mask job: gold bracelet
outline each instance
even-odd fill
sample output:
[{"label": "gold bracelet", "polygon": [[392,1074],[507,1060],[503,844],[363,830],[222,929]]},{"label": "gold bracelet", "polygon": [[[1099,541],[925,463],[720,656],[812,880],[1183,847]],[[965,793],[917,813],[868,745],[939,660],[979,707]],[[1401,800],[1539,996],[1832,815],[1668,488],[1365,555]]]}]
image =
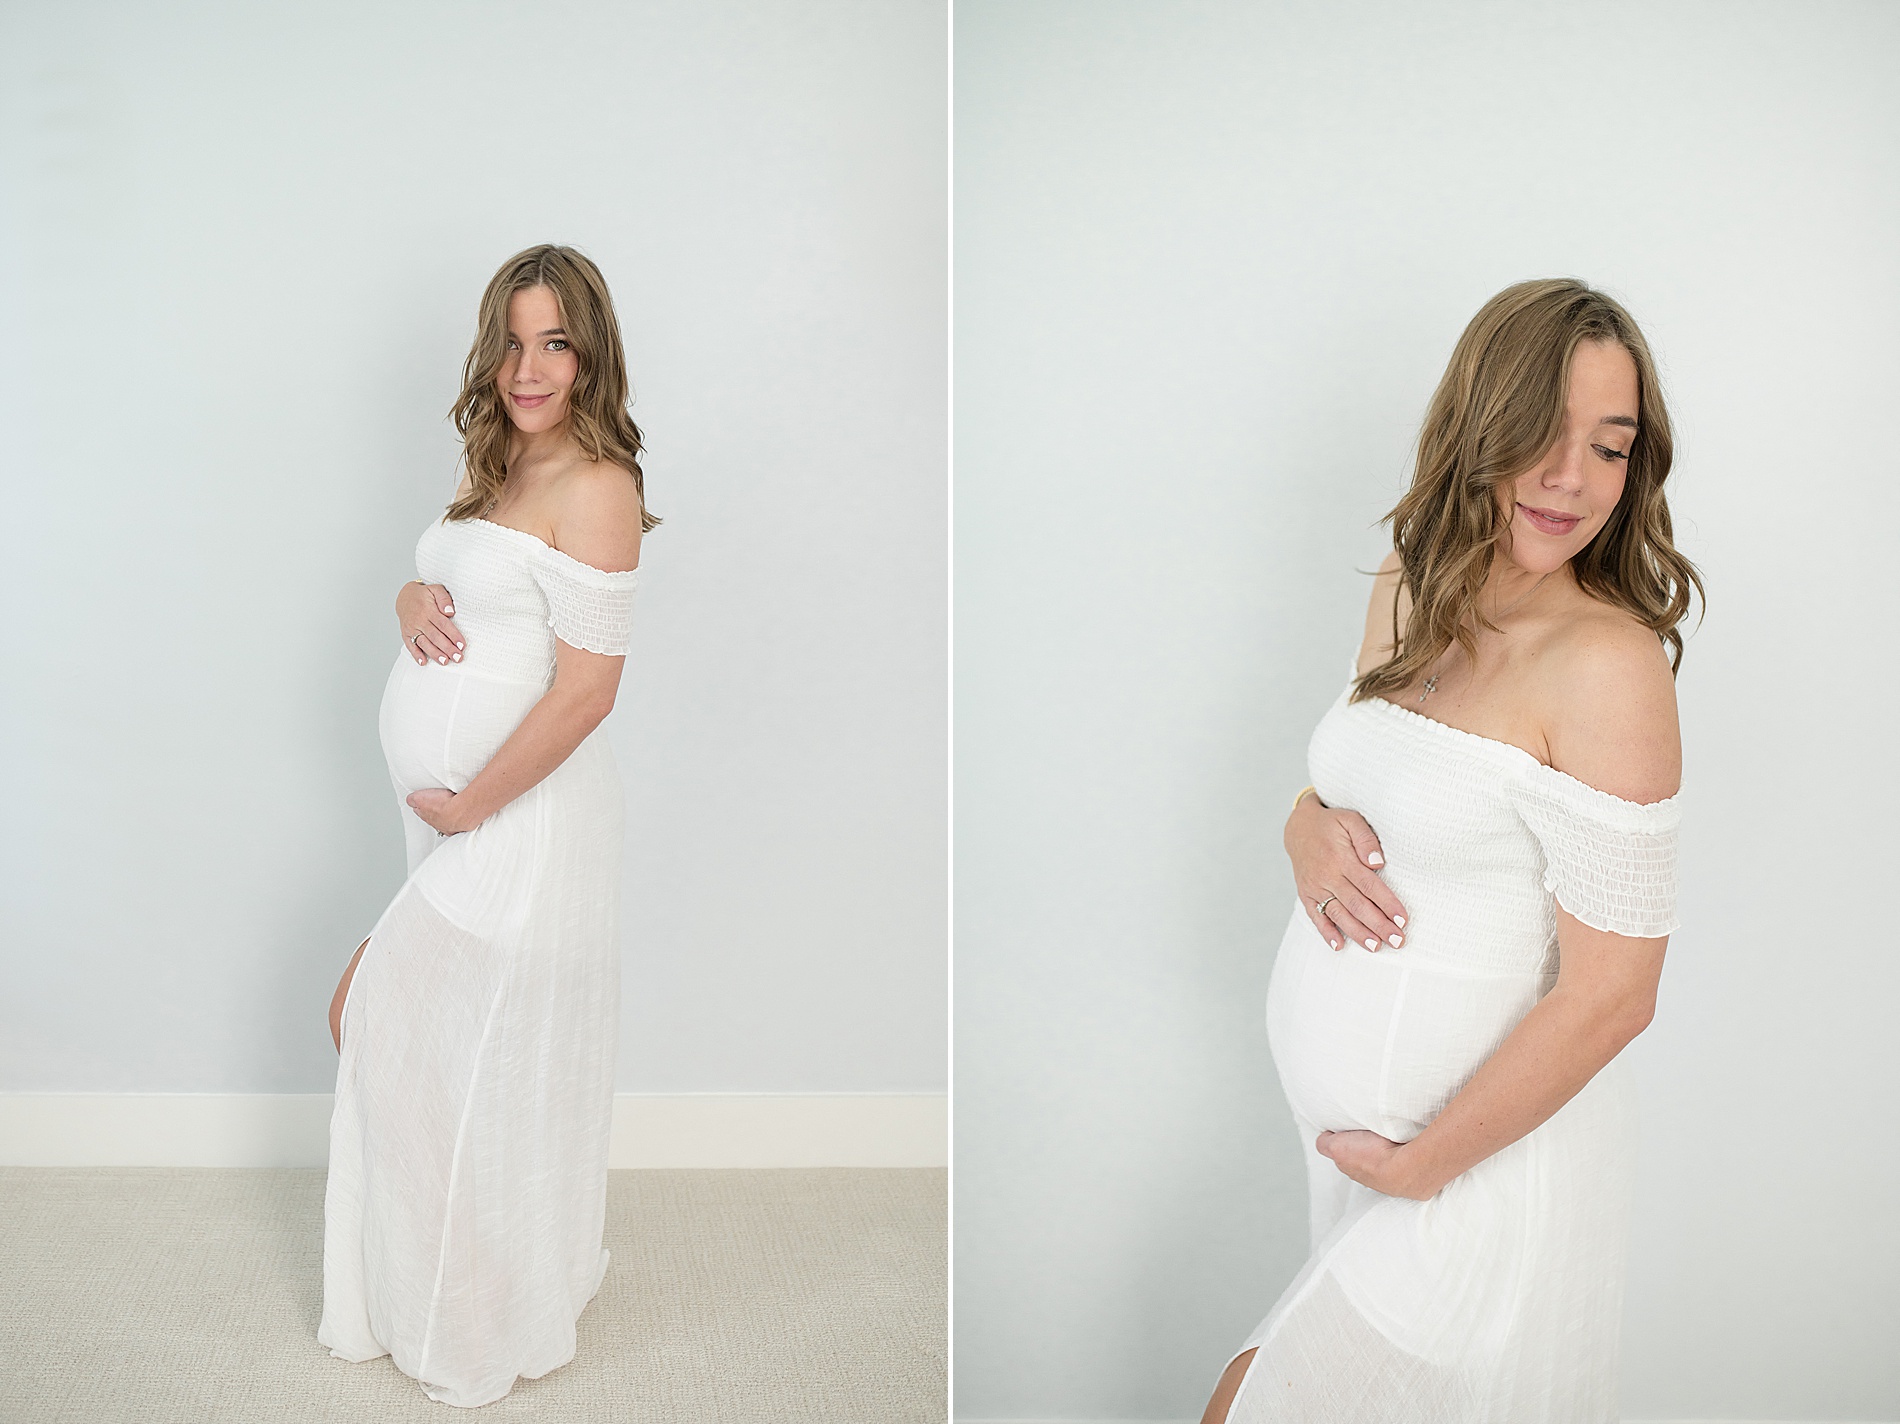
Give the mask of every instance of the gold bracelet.
[{"label": "gold bracelet", "polygon": [[1313,793],[1318,800],[1316,789],[1313,785],[1308,785],[1300,790],[1295,799],[1292,809],[1296,810],[1301,800],[1309,793]]}]

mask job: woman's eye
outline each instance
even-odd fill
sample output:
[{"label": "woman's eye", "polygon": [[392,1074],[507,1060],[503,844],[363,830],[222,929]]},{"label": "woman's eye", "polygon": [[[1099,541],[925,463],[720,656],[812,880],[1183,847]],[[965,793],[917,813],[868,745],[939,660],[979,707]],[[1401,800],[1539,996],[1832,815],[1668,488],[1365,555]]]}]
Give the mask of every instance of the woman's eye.
[{"label": "woman's eye", "polygon": [[1596,446],[1598,452],[1605,460],[1628,460],[1628,453],[1606,447]]},{"label": "woman's eye", "polygon": [[549,350],[566,350],[569,342],[559,339],[548,342]]}]

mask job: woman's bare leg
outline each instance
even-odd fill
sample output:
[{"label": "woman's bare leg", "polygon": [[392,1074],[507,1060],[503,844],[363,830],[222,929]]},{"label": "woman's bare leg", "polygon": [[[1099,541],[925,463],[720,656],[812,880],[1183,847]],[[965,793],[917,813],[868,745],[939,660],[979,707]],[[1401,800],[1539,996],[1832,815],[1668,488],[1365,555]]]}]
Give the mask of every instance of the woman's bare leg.
[{"label": "woman's bare leg", "polygon": [[336,989],[329,1012],[329,1022],[334,1042],[340,1054],[341,1023],[343,1011],[351,982],[361,956],[369,941],[367,937],[357,948]]},{"label": "woman's bare leg", "polygon": [[1256,1351],[1251,1348],[1235,1358],[1223,1373],[1203,1414],[1202,1424],[1224,1424],[1236,1393]]}]

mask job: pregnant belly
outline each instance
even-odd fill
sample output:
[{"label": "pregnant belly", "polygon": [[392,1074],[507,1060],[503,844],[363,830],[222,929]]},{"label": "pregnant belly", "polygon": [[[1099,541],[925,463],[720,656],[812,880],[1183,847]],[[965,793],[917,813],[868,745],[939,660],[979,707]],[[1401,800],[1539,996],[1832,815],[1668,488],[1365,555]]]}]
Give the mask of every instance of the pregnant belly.
[{"label": "pregnant belly", "polygon": [[1368,951],[1352,945],[1335,952],[1324,942],[1301,909],[1295,910],[1277,957],[1267,998],[1268,1043],[1294,1112],[1321,1130],[1367,1129],[1401,1142],[1416,1137],[1492,1053],[1539,997],[1543,979],[1535,974],[1486,975],[1450,970],[1423,951],[1407,958],[1408,949]]},{"label": "pregnant belly", "polygon": [[379,715],[379,732],[391,775],[403,794],[429,786],[460,792],[481,770],[547,689],[542,685],[472,676],[459,668],[418,664],[400,653],[385,688]]}]

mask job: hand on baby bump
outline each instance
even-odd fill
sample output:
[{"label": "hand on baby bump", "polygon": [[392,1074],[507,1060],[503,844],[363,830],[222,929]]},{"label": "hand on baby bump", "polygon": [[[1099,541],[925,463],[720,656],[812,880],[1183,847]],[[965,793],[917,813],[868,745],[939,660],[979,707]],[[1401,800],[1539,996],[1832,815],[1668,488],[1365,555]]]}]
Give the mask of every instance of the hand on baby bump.
[{"label": "hand on baby bump", "polygon": [[1412,1179],[1400,1154],[1403,1145],[1368,1130],[1323,1131],[1316,1140],[1316,1149],[1335,1163],[1339,1170],[1354,1181],[1382,1194],[1424,1200],[1435,1194],[1436,1186],[1429,1190]]},{"label": "hand on baby bump", "polygon": [[405,798],[406,802],[425,823],[444,836],[459,834],[469,829],[457,814],[457,794],[444,788],[425,788],[411,793]]},{"label": "hand on baby bump", "polygon": [[432,658],[442,664],[461,661],[466,640],[453,622],[454,603],[445,586],[412,581],[405,584],[399,592],[396,604],[399,626],[407,651],[422,666]]},{"label": "hand on baby bump", "polygon": [[1337,950],[1348,940],[1370,951],[1403,947],[1407,911],[1377,872],[1385,863],[1378,838],[1359,813],[1323,805],[1316,794],[1302,797],[1289,818],[1284,839],[1303,909],[1330,946]]}]

